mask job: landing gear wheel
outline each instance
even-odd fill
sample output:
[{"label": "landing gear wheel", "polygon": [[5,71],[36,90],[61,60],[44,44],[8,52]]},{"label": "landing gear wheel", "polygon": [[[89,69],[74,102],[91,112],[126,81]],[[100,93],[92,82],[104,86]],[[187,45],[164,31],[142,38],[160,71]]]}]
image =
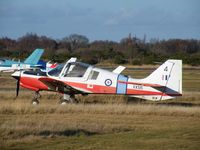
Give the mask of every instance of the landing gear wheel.
[{"label": "landing gear wheel", "polygon": [[69,102],[72,103],[78,103],[78,101],[75,97],[74,95],[71,95],[69,99]]},{"label": "landing gear wheel", "polygon": [[69,104],[78,103],[78,100],[74,98],[76,97],[73,95],[65,95],[60,99],[59,104],[64,105],[68,104],[71,103]]},{"label": "landing gear wheel", "polygon": [[69,102],[69,101],[64,99],[60,99],[59,104],[64,105],[68,104]]},{"label": "landing gear wheel", "polygon": [[34,98],[32,101],[33,106],[34,105],[38,105],[39,103],[38,99]]},{"label": "landing gear wheel", "polygon": [[71,101],[71,103],[75,103],[73,104],[78,103],[78,100],[76,98],[72,98]]}]

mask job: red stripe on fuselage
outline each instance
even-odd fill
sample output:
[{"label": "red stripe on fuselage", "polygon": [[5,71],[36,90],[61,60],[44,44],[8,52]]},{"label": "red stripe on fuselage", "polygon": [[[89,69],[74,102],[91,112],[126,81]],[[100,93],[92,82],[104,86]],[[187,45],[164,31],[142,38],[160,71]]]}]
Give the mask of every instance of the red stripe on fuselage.
[{"label": "red stripe on fuselage", "polygon": [[97,85],[91,84],[78,83],[74,82],[66,82],[64,83],[74,88],[82,89],[88,91],[92,92],[90,93],[94,93],[105,94],[103,93],[108,94],[115,94],[116,92],[116,87],[108,86]]},{"label": "red stripe on fuselage", "polygon": [[[93,85],[89,84],[90,85],[92,86],[88,86],[88,84],[86,84],[82,83],[70,82],[65,82],[65,84],[66,84],[73,87],[74,88],[82,89],[83,90],[90,91],[91,93],[102,94],[116,94],[116,87],[107,86],[97,85]],[[181,94],[170,94],[159,92],[151,91],[139,90],[131,89],[127,89],[127,93],[125,94],[130,95],[154,95],[171,96],[181,96]],[[89,87],[93,87],[94,88],[89,88]]]},{"label": "red stripe on fuselage", "polygon": [[142,90],[128,89],[127,90],[127,94],[130,95],[161,95],[164,93],[160,92],[148,91]]},{"label": "red stripe on fuselage", "polygon": [[127,89],[127,94],[130,95],[154,95],[169,96],[182,96],[182,94],[176,93],[175,94],[171,93],[172,94],[168,93],[157,92],[151,91],[138,90],[128,89]]}]

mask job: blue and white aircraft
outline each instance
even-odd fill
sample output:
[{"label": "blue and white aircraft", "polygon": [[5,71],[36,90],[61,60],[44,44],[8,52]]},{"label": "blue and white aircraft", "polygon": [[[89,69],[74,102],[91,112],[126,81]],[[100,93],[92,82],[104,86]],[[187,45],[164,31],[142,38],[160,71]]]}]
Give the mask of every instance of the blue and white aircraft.
[{"label": "blue and white aircraft", "polygon": [[5,59],[0,58],[0,72],[13,72],[19,70],[28,70],[36,68],[40,68],[44,66],[43,65],[39,63],[39,61],[44,51],[43,49],[36,49],[27,59],[26,58],[24,62],[16,61]]}]

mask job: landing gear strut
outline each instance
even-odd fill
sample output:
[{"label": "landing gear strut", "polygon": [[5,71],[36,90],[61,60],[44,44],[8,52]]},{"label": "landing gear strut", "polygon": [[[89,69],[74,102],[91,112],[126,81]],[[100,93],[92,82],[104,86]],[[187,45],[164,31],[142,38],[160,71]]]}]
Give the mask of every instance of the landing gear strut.
[{"label": "landing gear strut", "polygon": [[34,105],[38,105],[39,104],[39,100],[38,100],[41,96],[39,92],[40,91],[36,91],[34,97],[35,98],[33,98],[31,103]]},{"label": "landing gear strut", "polygon": [[74,94],[69,95],[67,94],[63,94],[63,96],[60,100],[60,104],[63,105],[69,103],[78,103],[77,99],[76,99]]}]

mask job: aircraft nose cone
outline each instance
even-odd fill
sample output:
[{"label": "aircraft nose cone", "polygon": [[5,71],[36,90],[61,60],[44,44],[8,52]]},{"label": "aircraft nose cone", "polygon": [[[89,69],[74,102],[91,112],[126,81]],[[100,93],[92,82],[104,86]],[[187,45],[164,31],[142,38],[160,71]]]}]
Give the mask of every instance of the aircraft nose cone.
[{"label": "aircraft nose cone", "polygon": [[19,71],[15,71],[17,72],[14,72],[11,76],[17,80],[18,80],[20,76],[20,72]]}]

